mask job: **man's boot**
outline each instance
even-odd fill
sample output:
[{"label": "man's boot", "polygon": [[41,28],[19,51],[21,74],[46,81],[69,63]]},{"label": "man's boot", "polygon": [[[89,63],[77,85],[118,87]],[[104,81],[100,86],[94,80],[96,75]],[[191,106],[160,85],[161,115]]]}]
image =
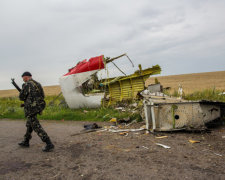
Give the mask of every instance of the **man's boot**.
[{"label": "man's boot", "polygon": [[45,152],[49,152],[53,150],[54,148],[54,146],[49,138],[45,141],[46,143],[46,144],[45,148],[41,151]]},{"label": "man's boot", "polygon": [[29,147],[29,140],[25,139],[25,140],[17,144],[20,145],[22,147]]}]

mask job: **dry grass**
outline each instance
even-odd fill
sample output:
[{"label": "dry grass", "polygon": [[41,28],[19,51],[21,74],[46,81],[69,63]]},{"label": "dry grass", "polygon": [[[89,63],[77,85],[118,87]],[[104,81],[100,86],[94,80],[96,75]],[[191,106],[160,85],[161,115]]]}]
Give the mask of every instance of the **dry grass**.
[{"label": "dry grass", "polygon": [[[158,80],[163,86],[164,88],[167,87],[171,87],[171,90],[178,90],[179,83],[180,84],[181,84],[186,95],[194,92],[197,91],[201,91],[205,89],[210,89],[215,88],[219,90],[225,90],[225,71],[219,71],[217,72],[216,72],[196,73],[192,74],[174,75],[168,76],[161,76],[157,77]],[[155,79],[156,77],[151,77],[146,81],[146,85],[153,84],[155,83]]]},{"label": "dry grass", "polygon": [[[61,91],[60,86],[54,85],[56,86],[46,86],[44,87],[44,91],[46,96],[51,96],[58,95]],[[12,89],[8,90],[0,90],[0,97],[11,97],[18,96],[19,93],[18,92],[16,89]]]},{"label": "dry grass", "polygon": [[61,91],[61,90],[60,86],[54,85],[56,86],[46,86],[44,87],[44,91],[46,96],[58,95]]},{"label": "dry grass", "polygon": [[[192,93],[196,91],[200,91],[206,89],[211,89],[215,87],[216,89],[221,90],[225,90],[225,71],[220,71],[216,72],[199,73],[191,74],[176,75],[168,76],[161,76],[157,77],[157,78],[161,84],[165,87],[171,87],[172,91],[178,89],[180,83],[183,87],[185,94],[187,94]],[[44,89],[46,96],[58,95],[61,91],[60,87],[56,85],[57,86],[45,86]],[[0,90],[0,97],[9,97],[18,96],[18,94],[17,90],[13,89],[11,90]],[[153,84],[155,83],[155,77],[151,77],[146,81],[146,85]]]},{"label": "dry grass", "polygon": [[18,92],[15,88],[15,90],[13,89],[9,89],[11,90],[0,90],[0,97],[11,97],[18,96]]}]

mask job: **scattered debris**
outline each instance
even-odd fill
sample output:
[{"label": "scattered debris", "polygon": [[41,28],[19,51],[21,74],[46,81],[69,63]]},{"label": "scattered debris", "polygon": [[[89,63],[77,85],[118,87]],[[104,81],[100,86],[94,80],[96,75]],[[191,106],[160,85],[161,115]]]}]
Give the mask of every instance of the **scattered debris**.
[{"label": "scattered debris", "polygon": [[189,142],[193,144],[196,143],[200,143],[200,141],[192,140],[190,138]]},{"label": "scattered debris", "polygon": [[[149,149],[149,148],[145,146],[141,146],[141,147],[145,149]],[[135,146],[137,147],[135,148],[140,148],[140,146]]]},{"label": "scattered debris", "polygon": [[159,146],[160,146],[166,149],[170,149],[172,147],[158,143],[155,144]]},{"label": "scattered debris", "polygon": [[163,90],[163,86],[158,82],[155,84],[153,84],[149,85],[147,91],[148,89],[149,93],[151,93],[162,92]]},{"label": "scattered debris", "polygon": [[123,110],[125,108],[121,107],[117,107],[114,109],[119,110]]},{"label": "scattered debris", "polygon": [[[137,120],[136,119],[132,121],[132,122],[125,125],[127,127],[135,123],[137,123]],[[144,126],[144,128],[145,128],[145,127]]]},{"label": "scattered debris", "polygon": [[128,132],[123,132],[119,133],[120,135],[124,136],[128,136]]},{"label": "scattered debris", "polygon": [[129,117],[121,119],[120,118],[117,122],[120,124],[125,123],[130,123],[131,122],[131,118]]},{"label": "scattered debris", "polygon": [[222,155],[218,153],[216,153],[209,149],[205,149],[202,151],[208,151],[218,156],[222,157],[224,155]]},{"label": "scattered debris", "polygon": [[223,157],[221,156],[223,155],[216,153],[214,153],[215,155]]},{"label": "scattered debris", "polygon": [[154,137],[158,139],[168,138],[168,136],[157,136],[159,137]]},{"label": "scattered debris", "polygon": [[140,128],[138,129],[116,129],[118,130],[114,129],[108,129],[109,132],[115,132],[113,133],[122,132],[134,132],[146,130],[144,128]]},{"label": "scattered debris", "polygon": [[110,121],[110,122],[115,123],[117,123],[117,118],[112,118]]},{"label": "scattered debris", "polygon": [[143,96],[152,96],[163,97],[167,97],[167,95],[163,93],[163,87],[160,83],[158,84],[153,84],[149,85],[147,89],[143,90],[140,94]]},{"label": "scattered debris", "polygon": [[84,125],[85,130],[96,129],[103,128],[101,126],[97,126],[99,125],[95,123],[91,124],[88,124]]},{"label": "scattered debris", "polygon": [[[146,90],[145,82],[149,77],[151,75],[160,74],[161,70],[159,65],[152,66],[151,68],[143,69],[139,64],[139,69],[130,75],[126,75],[113,61],[124,56],[133,64],[127,54],[123,54],[117,57],[110,58],[103,55],[91,58],[87,61],[86,59],[78,63],[73,67],[64,75],[59,80],[63,95],[67,103],[70,108],[80,108],[85,107],[94,108],[102,106],[118,105],[115,109],[133,114],[138,113],[146,121],[146,125],[145,129],[152,132],[157,131],[193,130],[206,130],[206,124],[223,116],[225,110],[220,107],[225,106],[225,103],[208,101],[186,101],[182,99],[183,94],[183,88],[181,84],[179,84],[178,94],[180,99],[169,97],[163,93],[163,88],[156,77],[155,84],[149,85]],[[108,70],[105,65],[109,63],[113,63],[117,69],[126,76],[118,76],[114,78],[99,79],[98,74],[99,71],[104,69]],[[109,121],[115,123],[115,125],[124,123],[126,127],[129,126],[135,122],[129,117],[121,119],[113,118]],[[120,131],[113,129],[106,129],[111,132]],[[102,117],[105,118],[109,116],[109,113]],[[84,109],[83,113],[88,113],[88,111]],[[155,137],[160,139],[166,137]],[[219,94],[224,95],[225,91]]]},{"label": "scattered debris", "polygon": [[138,121],[137,120],[133,120],[133,122],[130,117],[126,117],[128,118],[116,119],[118,118],[113,118],[108,122],[114,123],[114,125],[123,124],[126,126],[129,126],[134,123]]},{"label": "scattered debris", "polygon": [[77,133],[71,135],[69,136],[74,136],[83,134],[93,132],[103,131],[105,130],[101,128],[103,127],[97,125],[96,123],[92,123],[94,124],[90,124],[84,125],[84,129]]},{"label": "scattered debris", "polygon": [[[128,136],[128,132],[136,132],[145,130],[145,126],[143,129],[142,127],[137,129],[124,129],[122,128],[127,127],[126,125],[122,126],[121,125],[115,126],[116,125],[112,126],[104,126],[103,128],[100,126],[99,126],[95,123],[91,124],[84,125],[84,129],[82,130],[78,133],[73,134],[70,136],[73,136],[87,133],[92,132],[109,132],[118,133],[123,136]],[[116,123],[116,118],[112,118],[112,121],[110,121]]]},{"label": "scattered debris", "polygon": [[148,149],[150,148],[143,146],[142,145],[143,148]]}]

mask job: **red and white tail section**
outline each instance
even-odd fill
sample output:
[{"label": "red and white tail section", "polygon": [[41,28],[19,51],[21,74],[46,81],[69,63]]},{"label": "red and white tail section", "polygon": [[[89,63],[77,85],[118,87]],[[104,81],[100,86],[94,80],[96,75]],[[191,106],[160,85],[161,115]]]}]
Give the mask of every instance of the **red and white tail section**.
[{"label": "red and white tail section", "polygon": [[85,82],[90,79],[93,74],[100,70],[105,68],[104,59],[104,55],[100,56],[89,59],[89,61],[85,60],[82,60],[84,61],[78,63],[75,67],[71,68],[68,73],[60,77],[59,81],[63,95],[69,107],[74,109],[79,108],[87,107],[90,108],[100,107],[101,103],[101,99],[103,98],[103,95],[89,96],[85,96],[80,92],[79,87]]}]

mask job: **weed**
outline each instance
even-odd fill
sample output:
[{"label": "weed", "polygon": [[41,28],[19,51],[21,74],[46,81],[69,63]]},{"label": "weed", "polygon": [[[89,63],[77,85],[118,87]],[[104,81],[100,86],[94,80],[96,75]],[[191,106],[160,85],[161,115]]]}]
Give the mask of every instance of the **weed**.
[{"label": "weed", "polygon": [[[97,109],[81,108],[83,109],[69,109],[65,102],[63,95],[56,99],[56,96],[48,96],[45,98],[47,106],[40,117],[39,115],[39,119],[52,120],[63,120],[96,121],[107,121],[112,118],[116,118],[120,119],[128,117],[132,119],[136,119],[139,121],[142,119],[139,113],[132,114],[129,112],[122,112],[111,107],[107,108],[102,107]],[[0,119],[4,118],[15,119],[25,119],[23,110],[20,106],[23,102],[16,97],[11,97],[7,98],[0,98]],[[222,91],[213,88],[211,89],[206,89],[202,91],[197,91],[190,94],[184,95],[184,99],[189,100],[208,100],[225,102],[225,95],[222,95]],[[179,96],[176,90],[172,94],[165,92],[166,94],[174,96]]]},{"label": "weed", "polygon": [[[107,121],[111,119],[113,117],[120,119],[122,118],[131,117],[131,119],[140,119],[138,114],[132,114],[131,116],[129,112],[121,112],[113,108],[105,108],[91,109],[87,108],[77,109],[69,109],[66,105],[63,97],[60,97],[56,99],[55,100],[56,96],[47,96],[45,99],[47,105],[41,116],[37,117],[40,119],[51,120],[69,120],[90,121]],[[15,98],[0,98],[0,118],[21,119],[25,119],[23,110],[20,106],[23,102],[18,99],[19,98],[13,97]]]},{"label": "weed", "polygon": [[[223,93],[223,91],[215,89],[216,88],[210,88],[212,89],[207,89],[200,91],[196,91],[192,93],[188,94],[183,93],[183,98],[187,100],[203,100],[216,101],[225,102],[225,95],[221,94]],[[170,91],[164,91],[165,94],[171,96],[177,97],[179,96],[177,91],[175,89],[171,94]]]}]

